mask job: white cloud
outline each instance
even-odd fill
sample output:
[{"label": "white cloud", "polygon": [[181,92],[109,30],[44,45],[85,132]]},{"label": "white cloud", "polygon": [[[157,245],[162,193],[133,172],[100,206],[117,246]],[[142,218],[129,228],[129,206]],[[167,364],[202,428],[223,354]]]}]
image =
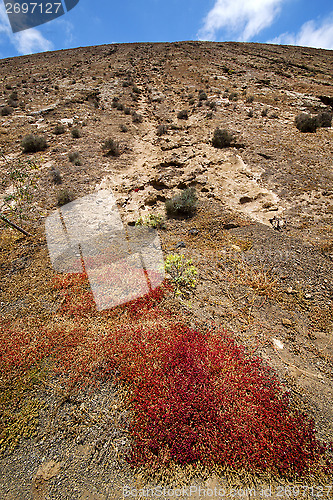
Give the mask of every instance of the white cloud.
[{"label": "white cloud", "polygon": [[236,40],[247,41],[264,29],[271,25],[281,10],[281,5],[285,0],[216,0],[215,4],[204,20],[204,24],[198,34],[200,39],[207,40],[215,40],[219,30],[224,29],[229,36],[232,35]]},{"label": "white cloud", "polygon": [[312,20],[305,23],[297,34],[284,33],[282,34],[267,43],[285,44],[288,45],[305,46],[333,50],[333,13],[326,20],[321,22],[321,24]]},{"label": "white cloud", "polygon": [[26,30],[13,34],[11,29],[5,9],[4,5],[0,3],[0,34],[4,34],[8,39],[11,44],[14,45],[19,54],[23,55],[50,50],[53,48],[52,42],[46,39],[37,29],[33,28]]}]

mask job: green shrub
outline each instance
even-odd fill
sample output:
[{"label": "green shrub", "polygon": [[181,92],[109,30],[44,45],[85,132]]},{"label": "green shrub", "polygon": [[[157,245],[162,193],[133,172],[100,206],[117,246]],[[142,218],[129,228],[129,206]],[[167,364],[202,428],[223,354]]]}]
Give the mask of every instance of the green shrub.
[{"label": "green shrub", "polygon": [[183,190],[180,194],[175,195],[172,199],[166,200],[165,205],[166,212],[168,216],[174,216],[181,215],[190,216],[195,212],[197,203],[197,198],[196,193],[194,187]]},{"label": "green shrub", "polygon": [[81,137],[82,135],[82,133],[80,129],[76,127],[74,128],[72,128],[71,133],[72,137],[76,139]]},{"label": "green shrub", "polygon": [[238,99],[238,93],[234,92],[230,92],[228,96],[229,100],[233,101],[237,101]]},{"label": "green shrub", "polygon": [[67,189],[62,189],[64,190],[59,191],[57,195],[57,202],[58,206],[62,206],[67,204],[74,200],[74,196],[72,192]]},{"label": "green shrub", "polygon": [[217,148],[222,148],[229,147],[234,140],[235,140],[235,136],[231,133],[225,129],[216,128],[214,132],[214,135],[212,141],[212,145]]},{"label": "green shrub", "polygon": [[18,101],[17,100],[9,99],[8,101],[8,105],[13,108],[17,108],[19,105]]},{"label": "green shrub", "polygon": [[1,117],[2,116],[8,116],[13,113],[13,109],[9,106],[3,106],[0,110]]},{"label": "green shrub", "polygon": [[156,135],[157,134],[159,136],[163,136],[161,135],[167,134],[168,130],[168,129],[167,125],[163,124],[160,124],[157,129]]},{"label": "green shrub", "polygon": [[265,105],[261,112],[261,116],[264,117],[266,117],[268,113],[268,107],[266,106]]},{"label": "green shrub", "polygon": [[332,121],[332,113],[328,112],[321,112],[316,116],[317,126],[318,127],[331,127]]},{"label": "green shrub", "polygon": [[68,154],[70,162],[74,164],[75,166],[79,166],[82,165],[82,161],[79,152],[75,151],[76,152],[72,152]]},{"label": "green shrub", "polygon": [[30,135],[25,136],[22,141],[21,144],[24,153],[43,151],[47,148],[47,142],[44,136],[39,136],[32,134],[28,134]]},{"label": "green shrub", "polygon": [[187,120],[188,118],[188,110],[182,110],[178,112],[177,117],[179,119],[183,119]]},{"label": "green shrub", "polygon": [[106,153],[108,155],[116,157],[120,156],[121,153],[120,144],[119,142],[111,138],[109,138],[103,143],[102,148]]},{"label": "green shrub", "polygon": [[143,121],[143,117],[135,111],[132,114],[132,119],[133,123],[142,123]]},{"label": "green shrub", "polygon": [[305,113],[301,113],[295,117],[295,124],[298,130],[299,130],[304,133],[308,132],[312,133],[316,132],[316,130],[318,126],[316,117],[313,117],[309,114]]},{"label": "green shrub", "polygon": [[155,214],[149,213],[147,216],[138,218],[135,224],[135,226],[140,226],[142,225],[154,228],[155,229],[165,229],[165,224],[164,217],[160,214]]},{"label": "green shrub", "polygon": [[55,127],[53,132],[54,132],[55,135],[59,135],[65,133],[65,126],[63,124],[58,123]]},{"label": "green shrub", "polygon": [[180,254],[169,254],[166,258],[164,263],[165,271],[169,276],[170,281],[175,285],[175,294],[177,296],[186,294],[193,290],[196,285],[196,281],[195,277],[198,272],[193,264],[191,259],[186,259],[184,255]]},{"label": "green shrub", "polygon": [[51,167],[50,171],[51,179],[53,183],[58,185],[62,183],[62,178],[60,172],[57,168],[53,167]]}]

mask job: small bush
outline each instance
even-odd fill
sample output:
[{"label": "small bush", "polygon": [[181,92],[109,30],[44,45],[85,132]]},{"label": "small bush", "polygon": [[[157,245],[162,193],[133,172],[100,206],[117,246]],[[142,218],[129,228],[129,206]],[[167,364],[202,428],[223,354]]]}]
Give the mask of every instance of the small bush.
[{"label": "small bush", "polygon": [[177,114],[177,118],[180,119],[182,119],[187,120],[188,118],[188,110],[182,110]]},{"label": "small bush", "polygon": [[250,95],[246,97],[246,103],[252,103],[254,100],[254,96],[252,95]]},{"label": "small bush", "polygon": [[18,99],[18,94],[16,90],[15,90],[10,94],[9,98],[10,100],[17,101]]},{"label": "small bush", "polygon": [[0,110],[1,117],[2,116],[9,116],[11,113],[12,115],[13,109],[9,106],[3,106]]},{"label": "small bush", "polygon": [[79,166],[82,165],[82,161],[80,157],[80,153],[76,151],[74,152],[69,153],[69,158],[70,162],[74,164],[75,166]]},{"label": "small bush", "polygon": [[200,91],[199,94],[199,101],[207,100],[208,99],[207,95],[204,91]]},{"label": "small bush", "polygon": [[108,155],[116,157],[120,156],[121,152],[120,146],[119,142],[111,138],[109,138],[103,143],[102,148],[106,153]]},{"label": "small bush", "polygon": [[264,107],[261,112],[261,116],[264,117],[266,117],[268,113],[268,109],[267,106],[264,106]]},{"label": "small bush", "polygon": [[184,255],[175,254],[171,254],[166,257],[165,262],[165,270],[169,277],[171,281],[175,286],[175,296],[183,295],[191,291],[196,285],[196,281],[195,277],[197,274],[197,269],[193,265],[191,259],[185,259]]},{"label": "small bush", "polygon": [[121,111],[125,110],[124,109],[124,105],[122,103],[118,102],[116,108]]},{"label": "small bush", "polygon": [[71,193],[68,189],[64,189],[60,191],[59,190],[57,197],[57,202],[58,206],[62,206],[67,204],[74,200],[74,196],[72,192]]},{"label": "small bush", "polygon": [[125,107],[124,110],[124,114],[126,115],[130,115],[131,113],[131,109],[129,107]]},{"label": "small bush", "polygon": [[141,92],[141,91],[135,84],[132,88],[132,91],[136,94],[140,94]]},{"label": "small bush", "polygon": [[166,212],[168,216],[174,216],[181,215],[190,216],[195,212],[197,203],[197,198],[196,193],[194,188],[187,188],[179,194],[168,200],[166,200],[165,205]]},{"label": "small bush", "polygon": [[321,112],[316,116],[317,126],[318,127],[331,127],[332,121],[332,113],[328,112]]},{"label": "small bush", "polygon": [[168,129],[167,125],[163,124],[160,124],[157,129],[156,135],[157,134],[159,136],[163,136],[161,135],[167,134],[168,130]]},{"label": "small bush", "polygon": [[62,124],[56,124],[56,125],[53,132],[54,132],[55,135],[61,135],[61,134],[65,133],[65,126]]},{"label": "small bush", "polygon": [[62,183],[62,178],[60,172],[57,168],[53,167],[52,166],[50,171],[51,179],[53,183],[58,185]]},{"label": "small bush", "polygon": [[142,226],[142,225],[150,227],[156,229],[165,229],[165,224],[164,217],[160,214],[155,214],[149,213],[147,216],[138,218],[135,224],[135,226]]},{"label": "small bush", "polygon": [[81,130],[76,127],[72,129],[71,132],[72,137],[76,139],[81,137],[82,135],[82,134]]},{"label": "small bush", "polygon": [[228,96],[229,100],[233,101],[237,101],[238,99],[238,93],[234,92],[230,92]]},{"label": "small bush", "polygon": [[192,98],[190,99],[189,100],[189,105],[193,106],[195,104],[195,100],[196,99]]},{"label": "small bush", "polygon": [[120,127],[120,131],[124,133],[128,132],[128,127],[126,125],[122,124]]},{"label": "small bush", "polygon": [[295,117],[295,124],[298,130],[299,130],[304,133],[308,132],[312,133],[316,132],[316,130],[318,126],[316,117],[311,117],[311,115],[306,113],[301,113]]},{"label": "small bush", "polygon": [[13,107],[11,108],[16,108],[20,105],[19,104],[17,100],[9,99],[8,102],[8,106]]},{"label": "small bush", "polygon": [[132,119],[133,123],[142,123],[143,121],[143,119],[142,115],[138,114],[135,110],[132,114]]},{"label": "small bush", "polygon": [[39,136],[32,134],[28,134],[30,135],[25,136],[22,141],[21,144],[24,153],[43,151],[47,148],[47,142],[44,136]]},{"label": "small bush", "polygon": [[247,115],[250,119],[251,118],[253,117],[253,110],[252,109],[248,111]]},{"label": "small bush", "polygon": [[212,141],[212,145],[217,148],[222,148],[229,147],[231,144],[235,139],[234,135],[225,129],[222,129],[216,128],[214,132],[214,135]]}]

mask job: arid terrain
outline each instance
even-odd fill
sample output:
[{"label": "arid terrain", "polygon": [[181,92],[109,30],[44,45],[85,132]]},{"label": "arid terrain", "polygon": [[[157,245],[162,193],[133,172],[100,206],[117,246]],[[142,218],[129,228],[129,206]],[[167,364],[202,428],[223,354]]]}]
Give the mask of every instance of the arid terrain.
[{"label": "arid terrain", "polygon": [[[124,224],[134,225],[138,218],[151,213],[165,215],[165,202],[183,189],[194,187],[198,198],[197,211],[190,217],[166,217],[165,228],[158,231],[164,254],[182,253],[193,262],[198,271],[195,290],[187,300],[166,296],[166,305],[192,327],[206,329],[213,325],[227,330],[239,344],[271,366],[298,409],[313,418],[319,440],[333,442],[333,127],[320,127],[313,133],[303,133],[295,127],[295,117],[302,112],[313,114],[333,111],[333,52],[310,48],[240,43],[184,42],[121,44],[73,49],[0,60],[0,107],[11,108],[0,119],[0,173],[3,184],[2,198],[13,192],[7,166],[32,159],[40,167],[30,215],[22,221],[6,207],[1,211],[33,235],[27,238],[0,220],[0,310],[3,323],[23,329],[45,324],[76,328],[75,317],[61,316],[61,296],[51,285],[55,275],[47,250],[44,219],[57,209],[60,197],[66,195],[69,201],[103,189],[112,189]],[[39,372],[40,383],[25,382],[16,392],[20,396],[5,396],[1,402],[1,438],[8,422],[15,423],[9,412],[20,413],[27,392],[44,405],[34,410],[37,421],[35,435],[17,432],[17,446],[1,453],[0,499],[123,499],[122,486],[138,484],[140,476],[127,465],[124,455],[129,445],[126,428],[129,416],[118,387],[107,379],[94,389],[83,388],[77,396],[68,395],[57,375],[48,378]],[[28,133],[46,137],[47,147],[35,153],[22,153],[21,141]],[[215,128],[227,129],[235,137],[229,147],[217,148],[211,144]],[[205,484],[243,485],[248,478],[219,477],[208,472]],[[114,155],[105,153],[103,143],[112,138],[118,148]],[[176,481],[188,476],[181,467],[169,475]],[[91,317],[92,331],[98,331],[100,318],[97,313]],[[7,378],[2,387],[9,392]],[[269,485],[267,477],[257,480]]]}]

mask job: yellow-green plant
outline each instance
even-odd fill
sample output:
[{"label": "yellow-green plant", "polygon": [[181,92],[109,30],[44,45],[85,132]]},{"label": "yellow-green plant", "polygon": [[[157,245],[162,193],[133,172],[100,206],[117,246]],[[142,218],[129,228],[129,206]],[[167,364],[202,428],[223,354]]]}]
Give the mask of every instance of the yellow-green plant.
[{"label": "yellow-green plant", "polygon": [[3,189],[11,185],[11,193],[3,197],[3,207],[0,207],[2,211],[10,212],[10,214],[16,216],[20,219],[27,219],[31,213],[34,194],[37,189],[38,175],[40,167],[37,163],[31,160],[27,160],[23,161],[19,159],[18,160],[8,161],[4,154],[0,153],[6,162],[7,168],[5,176],[1,184]]},{"label": "yellow-green plant", "polygon": [[165,228],[165,224],[164,217],[160,214],[155,214],[149,213],[148,215],[144,217],[140,216],[137,220],[135,224],[137,226],[143,225],[157,229],[163,229]]},{"label": "yellow-green plant", "polygon": [[175,295],[179,296],[187,294],[194,289],[196,285],[196,281],[195,277],[197,276],[198,272],[193,264],[191,259],[186,259],[184,255],[180,254],[170,254],[166,257],[164,266],[166,272],[169,276],[170,280],[175,286]]}]

